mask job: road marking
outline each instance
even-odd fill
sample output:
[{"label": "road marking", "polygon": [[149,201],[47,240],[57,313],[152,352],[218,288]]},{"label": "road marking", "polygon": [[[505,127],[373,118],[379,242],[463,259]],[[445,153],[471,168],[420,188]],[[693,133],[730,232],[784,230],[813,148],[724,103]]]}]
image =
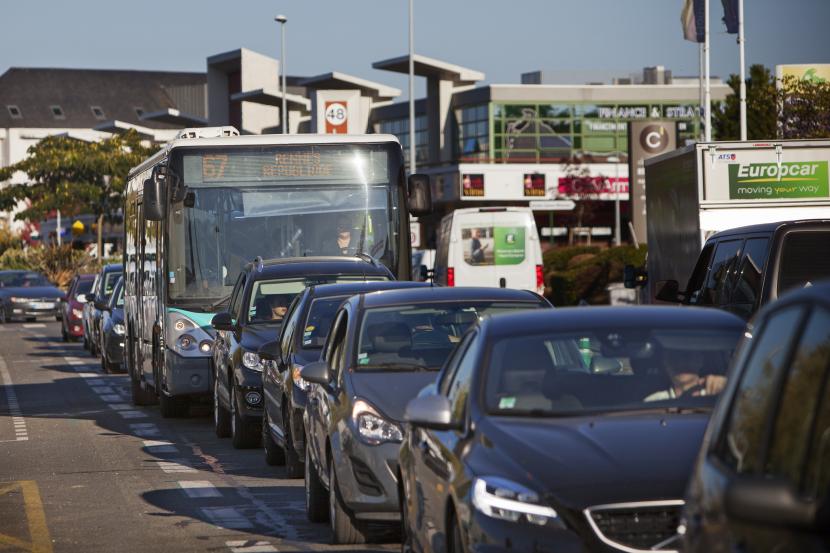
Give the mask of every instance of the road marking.
[{"label": "road marking", "polygon": [[275,553],[279,550],[267,541],[241,540],[234,540],[232,541],[227,541],[226,545],[230,548],[232,553]]},{"label": "road marking", "polygon": [[230,507],[212,507],[200,509],[202,512],[215,526],[228,529],[246,529],[253,528],[253,523],[241,513],[234,508]]},{"label": "road marking", "polygon": [[19,481],[0,486],[0,495],[21,489],[31,542],[27,542],[16,537],[0,534],[0,548],[5,549],[4,545],[34,553],[53,553],[52,544],[40,495],[35,481]]},{"label": "road marking", "polygon": [[[128,419],[147,418],[148,416],[147,414],[141,411],[137,410],[117,410],[116,412],[123,418]],[[111,407],[114,404],[110,404]]]},{"label": "road marking", "polygon": [[132,432],[136,435],[140,437],[151,437],[156,436],[160,434],[160,430],[155,424],[151,423],[136,423],[128,425]]},{"label": "road marking", "polygon": [[27,324],[23,324],[22,327],[25,328],[44,328],[47,326],[43,323],[29,323]]},{"label": "road marking", "polygon": [[132,406],[126,403],[110,403],[112,404],[108,404],[108,405],[111,409],[121,411],[132,410]]},{"label": "road marking", "polygon": [[173,443],[166,441],[147,440],[143,442],[143,446],[148,452],[153,454],[162,453],[178,453],[179,451],[177,447]]},{"label": "road marking", "polygon": [[4,358],[0,355],[0,376],[6,395],[9,414],[15,430],[15,441],[24,441],[28,440],[28,434],[26,425],[12,381],[5,362]]},{"label": "road marking", "polygon": [[175,459],[168,461],[158,461],[159,468],[166,473],[186,473],[197,472],[197,470],[187,464],[187,460],[183,459]]},{"label": "road marking", "polygon": [[210,498],[221,497],[221,493],[210,481],[179,481],[178,485],[187,496],[191,498]]},{"label": "road marking", "polygon": [[95,378],[100,377],[100,375],[96,373],[88,372],[78,372],[79,376],[86,379],[87,378]]},{"label": "road marking", "polygon": [[100,394],[99,397],[104,401],[108,403],[123,402],[125,398],[123,396],[116,394]]},{"label": "road marking", "polygon": [[91,388],[95,393],[102,394],[110,394],[114,393],[114,390],[109,386],[93,386],[90,384]]},{"label": "road marking", "polygon": [[84,381],[91,386],[103,386],[107,385],[107,384],[104,380],[100,379],[89,379]]}]

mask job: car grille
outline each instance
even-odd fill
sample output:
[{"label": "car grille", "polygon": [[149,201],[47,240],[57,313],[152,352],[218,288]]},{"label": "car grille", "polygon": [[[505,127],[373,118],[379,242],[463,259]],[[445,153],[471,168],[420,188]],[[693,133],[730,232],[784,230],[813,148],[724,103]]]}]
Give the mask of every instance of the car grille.
[{"label": "car grille", "polygon": [[675,551],[679,544],[677,531],[682,507],[684,503],[682,500],[667,500],[601,505],[588,508],[584,512],[592,529],[604,543],[621,551],[632,553],[636,552]]}]

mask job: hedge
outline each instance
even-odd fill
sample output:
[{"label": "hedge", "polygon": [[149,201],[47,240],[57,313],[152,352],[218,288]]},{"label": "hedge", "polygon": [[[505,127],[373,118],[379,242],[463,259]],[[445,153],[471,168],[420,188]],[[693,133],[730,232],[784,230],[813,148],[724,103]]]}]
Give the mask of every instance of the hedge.
[{"label": "hedge", "polygon": [[0,270],[28,270],[41,272],[52,282],[61,288],[65,289],[75,274],[82,273],[94,273],[99,271],[103,264],[111,262],[121,262],[120,258],[106,259],[102,262],[97,258],[92,257],[84,251],[72,249],[71,245],[45,246],[27,249],[9,248],[0,255]]}]

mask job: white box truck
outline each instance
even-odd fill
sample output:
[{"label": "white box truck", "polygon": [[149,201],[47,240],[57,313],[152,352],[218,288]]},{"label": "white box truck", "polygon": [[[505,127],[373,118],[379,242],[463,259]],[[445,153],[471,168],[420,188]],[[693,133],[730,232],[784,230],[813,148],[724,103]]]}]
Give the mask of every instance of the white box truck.
[{"label": "white box truck", "polygon": [[755,224],[813,219],[830,219],[830,183],[828,179],[830,160],[830,140],[783,140],[762,142],[718,142],[693,144],[645,161],[647,236],[648,251],[646,290],[646,301],[653,301],[659,281],[676,280],[683,286],[691,275],[706,239],[716,232]]}]

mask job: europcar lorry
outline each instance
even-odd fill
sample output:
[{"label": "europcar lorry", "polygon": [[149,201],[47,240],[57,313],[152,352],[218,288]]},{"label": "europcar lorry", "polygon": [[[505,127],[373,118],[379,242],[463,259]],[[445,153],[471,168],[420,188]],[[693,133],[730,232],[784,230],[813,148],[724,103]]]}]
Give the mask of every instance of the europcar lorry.
[{"label": "europcar lorry", "polygon": [[830,219],[830,184],[828,180],[830,157],[830,140],[783,140],[763,142],[718,142],[693,144],[645,161],[648,259],[646,276],[639,279],[645,286],[645,302],[652,302],[659,289],[658,282],[677,280],[682,288],[690,277],[706,240],[711,234],[733,228],[772,222],[814,219]]}]

